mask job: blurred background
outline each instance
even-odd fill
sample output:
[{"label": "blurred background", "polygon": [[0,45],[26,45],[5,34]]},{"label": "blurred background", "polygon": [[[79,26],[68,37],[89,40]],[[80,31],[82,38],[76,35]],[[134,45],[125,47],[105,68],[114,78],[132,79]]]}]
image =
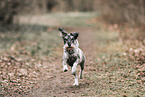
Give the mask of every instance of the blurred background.
[{"label": "blurred background", "polygon": [[32,1],[26,0],[1,0],[0,3],[0,24],[2,25],[9,24],[13,23],[14,19],[14,15],[15,16],[19,14],[40,14],[56,12],[74,12],[79,11],[83,12],[92,11],[97,11],[101,12],[101,15],[103,19],[107,22],[112,23],[126,23],[134,25],[144,26],[145,24],[145,1],[143,0],[108,0],[84,0],[43,0],[39,1],[33,0]]},{"label": "blurred background", "polygon": [[[63,93],[67,96],[74,95],[76,88],[67,85],[65,80],[69,81],[73,81],[67,77],[63,79],[62,70],[59,68],[62,68],[61,62],[62,58],[62,51],[63,43],[58,31],[57,32],[58,27],[64,27],[68,32],[77,31],[81,32],[79,38],[81,42],[80,44],[87,58],[88,63],[86,63],[86,72],[84,76],[83,84],[78,87],[76,94],[83,96],[105,96],[109,94],[109,96],[136,97],[144,97],[145,74],[145,0],[0,0],[0,96],[4,97],[7,96],[27,95],[30,94],[30,91],[42,87],[39,91],[34,92],[33,94],[41,93],[43,88],[50,95],[55,97],[54,93],[55,94],[61,94],[55,96],[64,96]],[[45,79],[48,87],[40,83]],[[53,89],[48,86],[52,86],[54,90]],[[44,97],[48,97],[45,94]],[[62,86],[67,86],[62,88]],[[82,91],[80,89],[81,87]]]}]

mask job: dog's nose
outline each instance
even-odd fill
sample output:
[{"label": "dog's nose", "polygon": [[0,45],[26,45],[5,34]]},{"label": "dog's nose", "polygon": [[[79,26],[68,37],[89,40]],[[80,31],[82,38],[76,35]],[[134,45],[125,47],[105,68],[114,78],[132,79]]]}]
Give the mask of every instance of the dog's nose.
[{"label": "dog's nose", "polygon": [[68,41],[68,46],[71,47],[71,43],[69,42]]}]

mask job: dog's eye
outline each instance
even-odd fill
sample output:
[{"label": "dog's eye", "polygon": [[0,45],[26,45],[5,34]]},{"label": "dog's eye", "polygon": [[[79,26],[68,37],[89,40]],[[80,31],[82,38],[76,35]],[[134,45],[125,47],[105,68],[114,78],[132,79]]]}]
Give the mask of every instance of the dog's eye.
[{"label": "dog's eye", "polygon": [[71,40],[74,40],[74,38],[71,38]]},{"label": "dog's eye", "polygon": [[73,38],[70,40],[74,41],[76,39]]},{"label": "dog's eye", "polygon": [[73,38],[71,40],[73,43],[75,39]]},{"label": "dog's eye", "polygon": [[65,39],[64,37],[64,41],[67,41],[66,37]]}]

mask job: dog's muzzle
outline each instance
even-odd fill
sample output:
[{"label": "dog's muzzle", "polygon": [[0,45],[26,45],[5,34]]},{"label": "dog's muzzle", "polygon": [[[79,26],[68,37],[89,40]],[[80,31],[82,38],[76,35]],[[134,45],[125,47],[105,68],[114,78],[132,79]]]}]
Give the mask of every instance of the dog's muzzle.
[{"label": "dog's muzzle", "polygon": [[74,47],[66,47],[66,51],[70,54],[74,53]]}]

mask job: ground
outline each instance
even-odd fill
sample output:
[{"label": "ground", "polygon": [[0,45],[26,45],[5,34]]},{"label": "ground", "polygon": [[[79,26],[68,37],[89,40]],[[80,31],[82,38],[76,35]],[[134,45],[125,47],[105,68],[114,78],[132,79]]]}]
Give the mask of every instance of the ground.
[{"label": "ground", "polygon": [[[24,31],[22,39],[18,42],[19,37],[16,41],[12,41],[14,45],[9,45],[5,48],[9,48],[13,51],[18,49],[16,47],[21,45],[21,50],[25,49],[31,55],[27,56],[30,60],[24,63],[24,65],[27,63],[34,64],[35,78],[30,80],[36,84],[33,85],[29,92],[25,93],[15,93],[13,94],[19,96],[38,97],[48,97],[71,96],[69,97],[76,96],[117,96],[121,96],[125,97],[130,96],[138,97],[140,96],[144,96],[144,84],[141,84],[136,78],[136,72],[134,68],[134,63],[126,58],[126,54],[125,52],[126,48],[120,39],[119,32],[110,29],[105,27],[102,22],[94,22],[94,18],[99,14],[92,12],[87,13],[79,12],[75,12],[71,13],[53,13],[45,15],[31,16],[20,16],[20,23],[27,25],[35,25],[36,29],[35,33],[29,32],[32,30]],[[79,80],[79,86],[73,86],[74,80],[71,74],[71,67],[68,72],[63,72],[62,65],[62,53],[63,42],[59,35],[59,31],[57,31],[57,27],[63,27],[66,31],[70,32],[77,31],[79,32],[79,39],[80,47],[83,51],[86,57],[85,69],[83,73],[84,78]],[[42,25],[41,30],[37,27],[37,25]],[[27,73],[34,69],[27,69]],[[23,61],[24,56],[19,57]],[[78,65],[77,69],[78,73],[80,68]],[[26,69],[31,67],[25,67],[23,73]],[[32,59],[35,62],[31,62]],[[22,37],[18,34],[17,36]],[[23,68],[20,69],[23,70]],[[27,78],[27,76],[24,77]]]}]

